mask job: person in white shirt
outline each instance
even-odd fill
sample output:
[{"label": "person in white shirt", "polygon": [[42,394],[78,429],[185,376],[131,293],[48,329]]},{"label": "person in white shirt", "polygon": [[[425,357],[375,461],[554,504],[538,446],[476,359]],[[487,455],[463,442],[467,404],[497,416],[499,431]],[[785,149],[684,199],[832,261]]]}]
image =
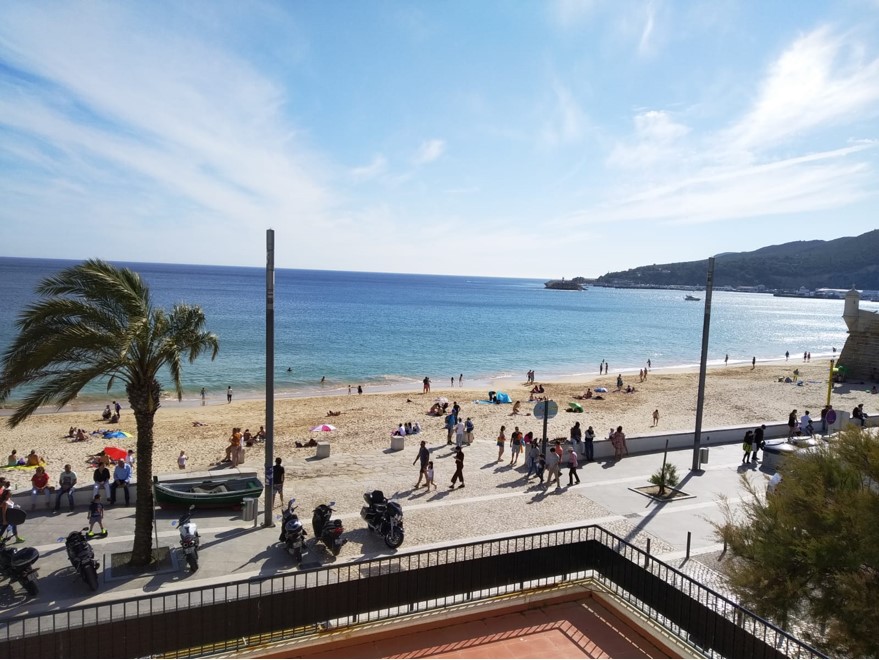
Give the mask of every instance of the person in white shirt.
[{"label": "person in white shirt", "polygon": [[456,443],[457,447],[462,447],[464,443],[465,437],[465,424],[459,419],[454,428],[456,437]]},{"label": "person in white shirt", "polygon": [[801,418],[800,423],[800,429],[801,433],[811,436],[813,435],[813,430],[812,421],[808,409]]}]

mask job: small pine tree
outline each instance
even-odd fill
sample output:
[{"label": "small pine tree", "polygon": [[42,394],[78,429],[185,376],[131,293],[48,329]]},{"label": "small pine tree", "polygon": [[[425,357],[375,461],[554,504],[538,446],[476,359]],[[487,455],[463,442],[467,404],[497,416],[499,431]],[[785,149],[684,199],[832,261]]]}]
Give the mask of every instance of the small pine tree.
[{"label": "small pine tree", "polygon": [[659,486],[659,495],[663,497],[666,493],[666,488],[675,486],[679,483],[679,479],[675,464],[664,462],[662,467],[653,474],[649,479],[650,483]]}]

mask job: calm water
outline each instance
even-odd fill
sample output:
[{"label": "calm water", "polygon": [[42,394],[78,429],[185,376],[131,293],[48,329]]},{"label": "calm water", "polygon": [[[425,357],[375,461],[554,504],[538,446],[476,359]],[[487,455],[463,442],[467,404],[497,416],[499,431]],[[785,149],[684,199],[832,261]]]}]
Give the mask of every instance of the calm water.
[{"label": "calm water", "polygon": [[[362,273],[281,269],[276,272],[276,391],[279,396],[348,390],[346,385],[417,387],[426,374],[437,385],[447,385],[449,377],[464,372],[466,385],[501,377],[523,377],[528,369],[536,369],[538,380],[567,375],[596,373],[602,358],[610,362],[611,372],[642,367],[649,358],[655,368],[699,364],[704,303],[684,301],[682,291],[591,289],[585,292],[547,291],[539,280]],[[265,380],[265,269],[178,265],[124,264],[138,271],[150,284],[156,305],[168,306],[176,302],[200,304],[206,312],[209,328],[220,337],[220,354],[214,362],[204,359],[183,368],[187,399],[196,398],[201,387],[206,387],[212,400],[222,399],[229,384],[238,397],[263,395]],[[712,363],[720,363],[728,352],[731,362],[780,358],[787,349],[795,359],[808,349],[815,358],[840,350],[846,337],[841,301],[776,298],[768,295],[716,292],[713,297],[710,354]],[[0,349],[5,350],[13,336],[15,316],[34,298],[33,289],[41,278],[75,262],[0,258]],[[83,397],[107,399],[104,386],[96,386]]]}]

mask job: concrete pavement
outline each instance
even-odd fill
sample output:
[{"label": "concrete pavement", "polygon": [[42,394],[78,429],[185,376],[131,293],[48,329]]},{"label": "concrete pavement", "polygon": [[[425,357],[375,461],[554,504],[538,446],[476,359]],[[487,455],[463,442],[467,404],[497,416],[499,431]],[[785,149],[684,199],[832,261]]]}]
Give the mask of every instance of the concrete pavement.
[{"label": "concrete pavement", "polygon": [[[740,444],[714,446],[702,473],[689,473],[692,450],[669,451],[669,461],[677,465],[683,491],[695,497],[661,504],[629,489],[647,484],[649,476],[661,467],[662,453],[629,456],[618,462],[602,461],[580,467],[580,486],[544,488],[533,479],[526,483],[524,466],[509,467],[509,450],[499,464],[495,442],[483,440],[465,448],[465,488],[448,489],[448,480],[454,468],[451,448],[442,443],[430,447],[437,475],[437,490],[413,489],[419,468],[412,466],[420,438],[407,438],[404,452],[377,451],[363,454],[335,454],[327,459],[315,460],[307,449],[297,457],[285,457],[288,477],[285,496],[295,496],[311,540],[311,511],[317,504],[334,499],[349,541],[338,558],[310,541],[304,561],[343,562],[394,554],[377,535],[369,533],[359,516],[363,492],[378,488],[402,502],[407,539],[398,553],[457,542],[584,524],[598,524],[643,548],[649,536],[653,554],[672,562],[685,554],[688,531],[692,533],[691,555],[716,551],[719,547],[710,522],[722,520],[718,499],[724,494],[734,506],[744,495],[739,479],[742,473],[762,486],[768,478],[755,463],[742,467]],[[100,588],[94,594],[77,578],[67,559],[63,539],[71,530],[86,526],[85,507],[72,514],[37,510],[20,529],[27,543],[40,551],[40,596],[29,600],[19,585],[0,585],[0,613],[2,617],[61,610],[76,605],[94,605],[122,598],[170,593],[176,590],[216,585],[237,580],[281,575],[298,570],[278,542],[279,528],[266,529],[243,520],[240,511],[206,510],[193,512],[201,534],[200,569],[192,574],[181,556],[170,572],[124,579],[108,579],[107,567],[111,553],[130,551],[133,536],[134,507],[109,507],[104,520],[110,537],[91,541],[101,565]],[[172,524],[180,512],[158,510],[157,519],[159,545],[177,548],[179,536]],[[567,485],[567,469],[562,470],[562,485]]]}]

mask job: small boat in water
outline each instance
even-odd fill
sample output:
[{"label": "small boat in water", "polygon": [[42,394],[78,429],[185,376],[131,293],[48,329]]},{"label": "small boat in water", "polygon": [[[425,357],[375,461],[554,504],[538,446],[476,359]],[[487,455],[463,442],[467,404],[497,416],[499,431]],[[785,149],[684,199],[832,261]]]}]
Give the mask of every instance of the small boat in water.
[{"label": "small boat in water", "polygon": [[687,294],[684,298],[685,301],[700,301],[701,299],[702,298],[691,296],[693,295]]},{"label": "small boat in water", "polygon": [[173,507],[194,505],[198,508],[219,508],[240,506],[245,498],[257,498],[263,493],[263,484],[256,476],[244,477],[237,475],[233,477],[226,477],[168,482],[159,482],[158,477],[154,477],[153,488],[156,502],[163,507]]}]

